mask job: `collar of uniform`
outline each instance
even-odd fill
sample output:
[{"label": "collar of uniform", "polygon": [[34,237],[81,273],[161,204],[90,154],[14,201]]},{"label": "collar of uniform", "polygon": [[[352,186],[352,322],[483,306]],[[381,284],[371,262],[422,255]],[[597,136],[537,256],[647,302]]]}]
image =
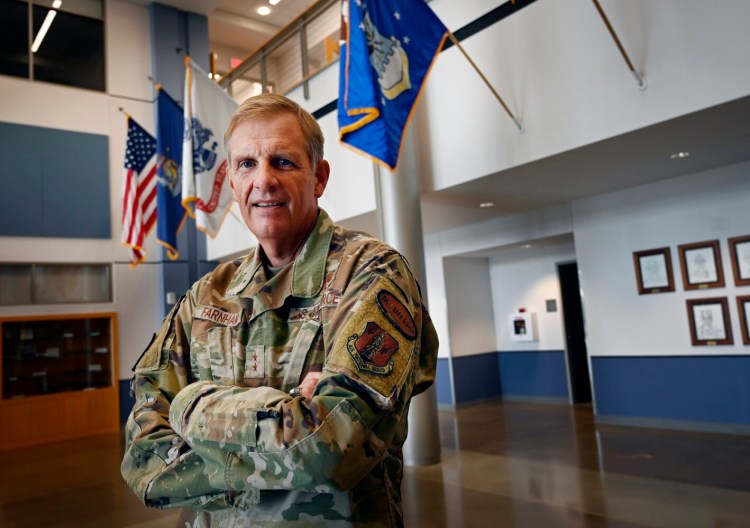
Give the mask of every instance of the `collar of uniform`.
[{"label": "collar of uniform", "polygon": [[319,213],[314,227],[304,246],[294,261],[293,266],[292,294],[297,297],[313,297],[319,294],[322,288],[325,276],[327,258],[334,229],[333,222],[323,209],[319,209]]},{"label": "collar of uniform", "polygon": [[236,295],[245,289],[250,282],[257,274],[259,269],[262,269],[262,263],[259,250],[256,246],[244,259],[240,264],[233,277],[226,292],[231,295]]},{"label": "collar of uniform", "polygon": [[[292,295],[299,297],[314,297],[321,291],[325,275],[326,261],[334,229],[333,222],[323,209],[319,209],[319,213],[314,227],[304,246],[293,262]],[[237,271],[227,291],[228,294],[237,295],[244,290],[263,269],[260,247],[248,255]]]}]

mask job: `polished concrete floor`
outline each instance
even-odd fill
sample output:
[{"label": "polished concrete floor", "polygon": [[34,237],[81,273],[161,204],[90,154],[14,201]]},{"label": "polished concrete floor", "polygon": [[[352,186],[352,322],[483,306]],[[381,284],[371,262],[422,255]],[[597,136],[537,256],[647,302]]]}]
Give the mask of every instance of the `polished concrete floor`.
[{"label": "polished concrete floor", "polygon": [[[407,469],[403,486],[407,527],[538,527],[633,528],[637,527],[714,528],[750,527],[750,437],[603,425],[595,425],[590,407],[487,403],[452,412],[440,411],[442,462],[433,466]],[[119,478],[119,465],[122,449],[121,435],[105,435],[0,453],[0,526],[4,528],[105,527],[155,528],[177,526],[177,512],[149,510],[141,505]]]}]

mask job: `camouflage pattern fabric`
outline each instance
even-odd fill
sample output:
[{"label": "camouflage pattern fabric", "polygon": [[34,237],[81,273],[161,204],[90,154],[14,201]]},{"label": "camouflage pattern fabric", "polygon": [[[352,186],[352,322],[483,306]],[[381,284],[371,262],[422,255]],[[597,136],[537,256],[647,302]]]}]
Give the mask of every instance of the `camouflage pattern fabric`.
[{"label": "camouflage pattern fabric", "polygon": [[[402,256],[388,246],[364,234],[334,225],[322,209],[311,235],[295,260],[271,277],[257,250],[240,260],[223,264],[196,283],[172,310],[136,365],[132,385],[136,401],[126,427],[126,450],[121,470],[126,482],[147,506],[158,508],[185,507],[180,527],[311,526],[402,526],[401,494],[402,448],[407,432],[409,398],[425,390],[434,381],[438,342],[417,283]],[[288,394],[311,371],[322,372],[311,401]]]}]

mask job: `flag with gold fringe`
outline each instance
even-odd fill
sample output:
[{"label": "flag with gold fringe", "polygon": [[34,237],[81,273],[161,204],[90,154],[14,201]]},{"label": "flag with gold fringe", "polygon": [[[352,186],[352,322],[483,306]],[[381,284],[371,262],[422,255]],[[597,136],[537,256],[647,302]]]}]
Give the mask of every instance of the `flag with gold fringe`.
[{"label": "flag with gold fringe", "polygon": [[121,238],[122,244],[130,248],[130,256],[131,268],[137,265],[145,259],[144,242],[146,237],[155,224],[157,215],[156,186],[156,140],[137,123],[133,118],[126,114],[128,127],[124,166],[122,223]]},{"label": "flag with gold fringe", "polygon": [[222,88],[209,78],[207,73],[186,56],[186,73],[184,107],[184,134],[182,172],[182,204],[196,221],[196,227],[212,238],[216,236],[233,202],[231,190],[229,185],[227,159],[223,141],[223,135],[235,110],[238,106],[234,101]]},{"label": "flag with gold fringe", "polygon": [[342,0],[342,44],[340,56],[340,79],[338,107],[339,136],[341,143],[371,158],[393,171],[396,167],[404,134],[416,103],[430,70],[447,37],[447,29],[423,0]]},{"label": "flag with gold fringe", "polygon": [[173,261],[179,257],[177,246],[177,234],[181,228],[187,214],[182,204],[181,186],[183,135],[183,110],[175,100],[165,91],[161,85],[157,85],[158,94],[157,101],[157,153],[158,157],[157,188],[157,239],[167,250],[168,257]]}]

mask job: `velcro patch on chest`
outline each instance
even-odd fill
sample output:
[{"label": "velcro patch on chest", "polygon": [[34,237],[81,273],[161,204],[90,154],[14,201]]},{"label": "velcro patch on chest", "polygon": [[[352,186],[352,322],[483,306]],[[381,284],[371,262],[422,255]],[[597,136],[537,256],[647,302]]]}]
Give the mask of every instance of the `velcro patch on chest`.
[{"label": "velcro patch on chest", "polygon": [[205,320],[224,326],[235,326],[240,322],[241,316],[241,312],[233,313],[226,311],[216,307],[202,305],[198,305],[194,311],[193,318]]},{"label": "velcro patch on chest", "polygon": [[[385,397],[390,397],[395,389],[401,386],[410,366],[416,333],[416,324],[405,303],[399,300],[396,287],[385,278],[372,285],[371,289],[356,305],[355,311],[338,334],[334,347],[327,359],[327,367],[333,370],[350,372],[362,382]],[[382,308],[381,303],[386,304],[388,308]]]}]

